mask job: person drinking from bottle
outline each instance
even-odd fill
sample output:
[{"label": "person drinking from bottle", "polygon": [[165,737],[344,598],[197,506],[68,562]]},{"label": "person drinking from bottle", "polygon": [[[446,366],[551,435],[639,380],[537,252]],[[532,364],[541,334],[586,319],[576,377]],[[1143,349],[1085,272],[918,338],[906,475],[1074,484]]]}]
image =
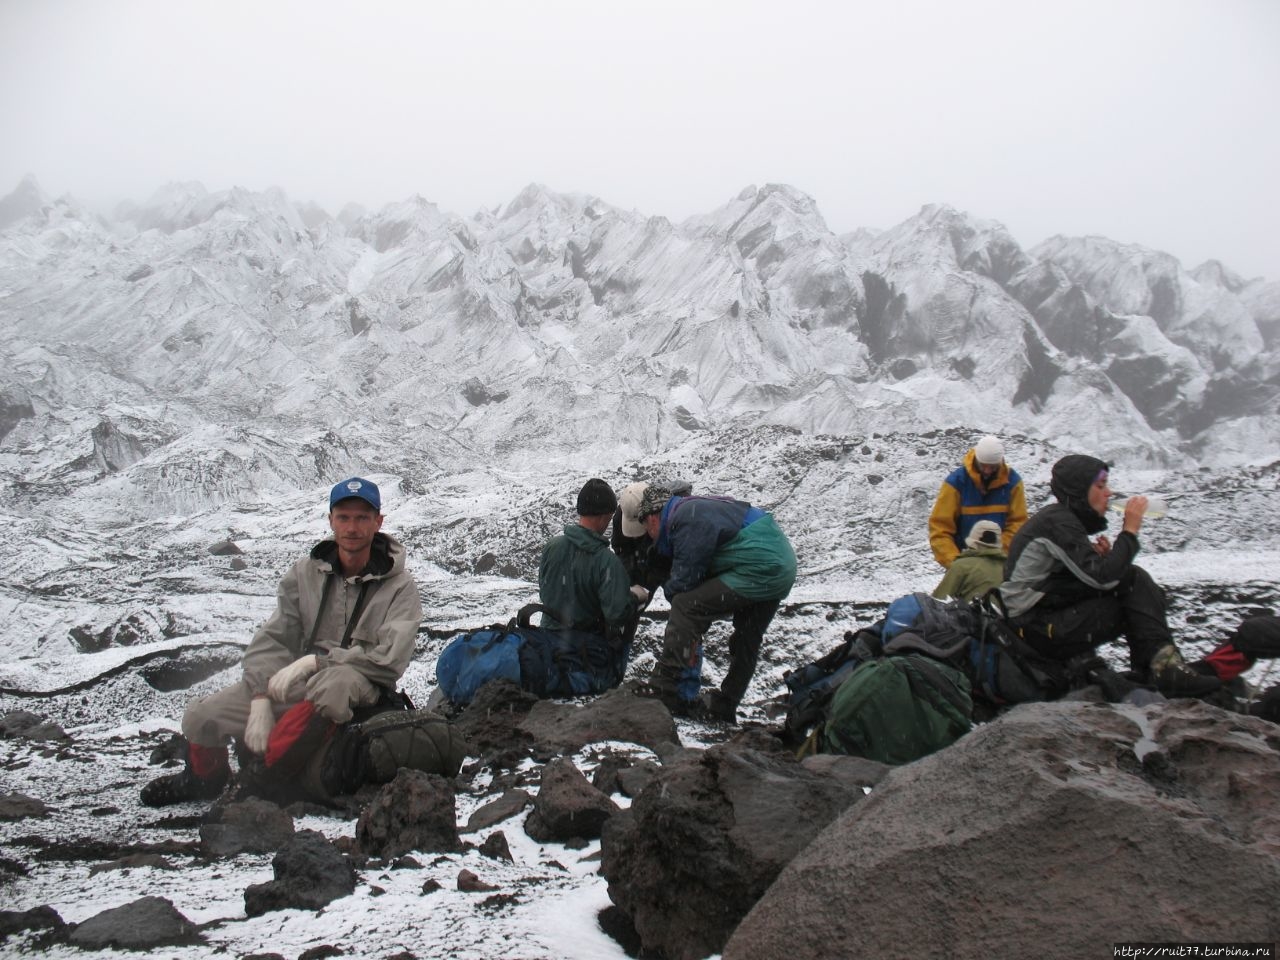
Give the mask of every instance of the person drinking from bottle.
[{"label": "person drinking from bottle", "polygon": [[1110,492],[1108,463],[1088,455],[1067,455],[1053,465],[1050,488],[1058,502],[1034,514],[1012,539],[1000,593],[1010,619],[1033,649],[1048,659],[1066,662],[1123,636],[1128,646],[1132,670],[1148,678],[1166,697],[1198,697],[1221,688],[1219,677],[1198,672],[1184,662],[1167,624],[1165,594],[1147,572],[1133,562],[1140,548],[1139,534],[1148,504],[1146,497],[1133,496],[1125,503],[1121,529],[1112,541],[1105,533]]}]

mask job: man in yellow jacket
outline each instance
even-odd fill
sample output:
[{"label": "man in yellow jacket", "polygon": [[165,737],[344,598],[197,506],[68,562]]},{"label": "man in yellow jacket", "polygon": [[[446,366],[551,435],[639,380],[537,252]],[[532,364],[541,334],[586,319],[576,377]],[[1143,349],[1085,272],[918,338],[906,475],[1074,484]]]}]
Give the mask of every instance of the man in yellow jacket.
[{"label": "man in yellow jacket", "polygon": [[951,472],[942,484],[929,518],[929,539],[934,558],[947,569],[964,548],[974,525],[981,520],[993,521],[1002,527],[1002,547],[1007,551],[1014,535],[1027,518],[1024,488],[1020,475],[1005,462],[1003,444],[994,436],[985,436],[967,453],[962,465]]}]

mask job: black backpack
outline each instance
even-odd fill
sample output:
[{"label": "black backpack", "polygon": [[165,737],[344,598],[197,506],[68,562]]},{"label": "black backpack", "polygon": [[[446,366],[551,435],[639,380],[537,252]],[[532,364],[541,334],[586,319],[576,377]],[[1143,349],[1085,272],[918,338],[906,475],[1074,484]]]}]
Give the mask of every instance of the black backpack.
[{"label": "black backpack", "polygon": [[784,722],[784,733],[791,742],[798,744],[826,719],[832,697],[839,686],[858,666],[880,655],[880,639],[879,624],[870,628],[845,632],[842,643],[818,659],[798,668],[784,672],[783,680],[788,690],[785,700],[787,710]]}]

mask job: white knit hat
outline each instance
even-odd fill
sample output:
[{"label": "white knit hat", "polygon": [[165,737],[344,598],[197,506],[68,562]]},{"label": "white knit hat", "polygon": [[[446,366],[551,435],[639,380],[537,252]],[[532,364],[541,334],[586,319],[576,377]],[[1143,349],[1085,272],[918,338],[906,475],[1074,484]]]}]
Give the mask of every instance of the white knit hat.
[{"label": "white knit hat", "polygon": [[1000,465],[1004,459],[1004,449],[1001,441],[993,435],[989,435],[982,438],[974,448],[977,462],[984,465]]}]

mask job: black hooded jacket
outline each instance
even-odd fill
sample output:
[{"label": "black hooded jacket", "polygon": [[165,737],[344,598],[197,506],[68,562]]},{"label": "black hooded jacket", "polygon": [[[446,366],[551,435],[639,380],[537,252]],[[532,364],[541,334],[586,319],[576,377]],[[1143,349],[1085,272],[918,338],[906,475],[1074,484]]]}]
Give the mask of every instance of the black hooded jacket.
[{"label": "black hooded jacket", "polygon": [[1054,465],[1050,488],[1060,501],[1039,511],[1019,530],[1010,546],[1001,593],[1010,617],[1022,617],[1036,610],[1054,610],[1115,590],[1139,551],[1139,540],[1134,534],[1122,531],[1115,539],[1107,556],[1098,555],[1089,536],[1106,529],[1107,520],[1092,509],[1087,502],[1088,491],[1101,472],[1109,469],[1106,463],[1096,458],[1072,454]]}]

